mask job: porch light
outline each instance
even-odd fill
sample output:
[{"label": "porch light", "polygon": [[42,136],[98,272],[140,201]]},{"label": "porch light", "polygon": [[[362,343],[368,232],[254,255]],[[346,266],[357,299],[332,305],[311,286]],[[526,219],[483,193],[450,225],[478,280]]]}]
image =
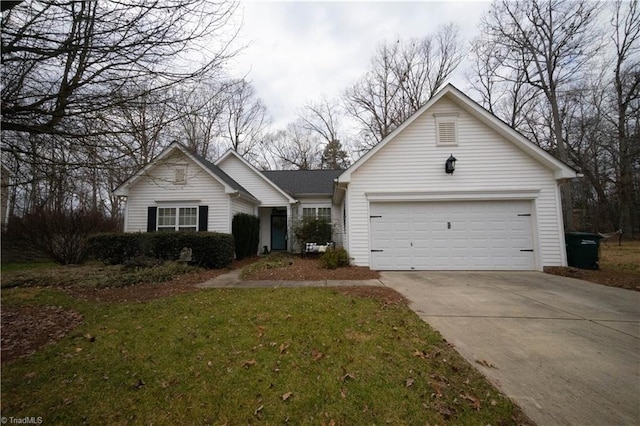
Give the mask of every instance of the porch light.
[{"label": "porch light", "polygon": [[453,155],[449,155],[451,156],[446,160],[445,167],[445,172],[448,174],[453,174],[455,170],[455,163],[457,160]]}]

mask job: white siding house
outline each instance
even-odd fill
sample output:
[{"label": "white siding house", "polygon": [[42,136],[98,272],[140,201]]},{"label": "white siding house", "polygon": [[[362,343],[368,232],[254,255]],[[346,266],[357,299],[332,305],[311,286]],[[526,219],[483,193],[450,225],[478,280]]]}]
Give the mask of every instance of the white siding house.
[{"label": "white siding house", "polygon": [[[558,182],[576,177],[576,172],[534,145],[450,85],[437,94],[413,116],[338,177],[338,187],[343,188],[347,212],[347,228],[345,244],[355,264],[380,269],[540,269],[544,266],[566,265],[563,228]],[[445,173],[445,162],[451,155],[457,159],[454,173]]]},{"label": "white siding house", "polygon": [[545,266],[564,266],[566,261],[559,183],[577,177],[577,172],[539,148],[449,84],[405,122],[346,170],[304,170],[260,171],[231,149],[213,164],[174,142],[156,159],[117,188],[115,194],[126,198],[125,231],[192,230],[230,232],[233,216],[239,213],[255,214],[260,220],[259,251],[300,250],[293,237],[293,226],[304,217],[327,219],[332,225],[334,241],[348,250],[353,264],[384,270],[428,270],[495,269],[540,270]]}]

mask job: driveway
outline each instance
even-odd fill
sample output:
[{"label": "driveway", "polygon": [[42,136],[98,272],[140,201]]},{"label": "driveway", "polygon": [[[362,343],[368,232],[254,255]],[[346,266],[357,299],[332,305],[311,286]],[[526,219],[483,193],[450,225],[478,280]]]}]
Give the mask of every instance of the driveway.
[{"label": "driveway", "polygon": [[[531,419],[540,425],[589,425],[640,424],[640,292],[603,286],[583,281],[536,272],[413,272],[383,272],[381,281],[408,297],[414,311],[453,344],[461,355],[482,372],[508,396],[517,402]],[[480,365],[478,361],[486,362],[495,368]]]}]

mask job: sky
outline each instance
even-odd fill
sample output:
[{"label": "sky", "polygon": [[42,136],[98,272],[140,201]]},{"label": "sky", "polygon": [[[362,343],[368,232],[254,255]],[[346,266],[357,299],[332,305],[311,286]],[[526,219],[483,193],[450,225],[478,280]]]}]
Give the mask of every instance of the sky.
[{"label": "sky", "polygon": [[[336,1],[332,2],[284,1],[277,2],[252,0],[241,2],[239,13],[243,21],[238,42],[248,45],[231,64],[231,73],[249,78],[266,105],[275,128],[282,128],[295,119],[297,111],[309,102],[318,100],[323,96],[334,98],[366,72],[376,46],[384,40],[405,39],[424,36],[435,31],[439,26],[452,22],[458,24],[462,38],[467,42],[477,34],[477,26],[481,16],[491,5],[485,1],[451,1],[445,2],[425,1],[404,2],[388,1]],[[463,90],[466,85],[464,62],[450,81]]]}]

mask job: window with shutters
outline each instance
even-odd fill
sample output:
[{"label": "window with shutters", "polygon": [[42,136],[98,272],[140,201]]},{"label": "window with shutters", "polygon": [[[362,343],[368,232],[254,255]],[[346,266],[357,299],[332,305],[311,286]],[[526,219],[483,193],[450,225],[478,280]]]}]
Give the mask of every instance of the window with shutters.
[{"label": "window with shutters", "polygon": [[198,215],[198,207],[187,207],[173,208],[175,207],[166,208],[158,207],[157,230],[166,232],[187,231],[197,231]]},{"label": "window with shutters", "polygon": [[457,118],[458,118],[457,114],[435,114],[436,134],[436,142],[438,146],[458,146]]}]

